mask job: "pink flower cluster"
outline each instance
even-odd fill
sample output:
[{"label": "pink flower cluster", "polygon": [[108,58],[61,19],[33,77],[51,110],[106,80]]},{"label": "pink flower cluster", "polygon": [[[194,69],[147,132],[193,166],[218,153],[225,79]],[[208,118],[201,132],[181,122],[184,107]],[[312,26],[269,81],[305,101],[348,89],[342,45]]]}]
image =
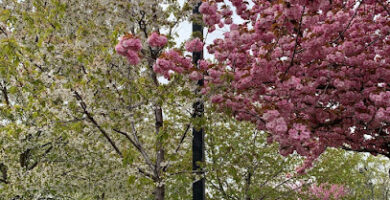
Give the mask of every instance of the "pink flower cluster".
[{"label": "pink flower cluster", "polygon": [[288,133],[289,135],[292,139],[302,141],[310,138],[310,133],[306,126],[302,124],[295,124],[294,123],[293,128],[290,129]]},{"label": "pink flower cluster", "polygon": [[116,52],[121,55],[126,57],[128,61],[131,65],[137,65],[140,61],[139,54],[138,54],[141,49],[142,49],[142,45],[140,39],[137,38],[129,34],[122,37],[121,37],[119,42],[115,47]]},{"label": "pink flower cluster", "polygon": [[202,73],[201,73],[197,71],[193,71],[189,76],[190,79],[194,81],[197,81],[202,79],[203,77]]},{"label": "pink flower cluster", "polygon": [[201,52],[203,49],[203,45],[204,45],[202,41],[198,38],[196,38],[192,40],[187,42],[185,46],[185,49],[190,52]]},{"label": "pink flower cluster", "polygon": [[[173,72],[181,73],[190,71],[193,67],[191,59],[189,58],[184,57],[181,53],[175,50],[170,50],[168,51],[163,53],[157,60],[153,67],[153,70],[157,73],[162,74],[165,78],[169,80]],[[194,76],[197,77],[199,76]]]},{"label": "pink flower cluster", "polygon": [[287,125],[283,117],[281,117],[279,112],[276,110],[268,110],[267,112],[263,114],[263,118],[266,122],[267,120],[266,127],[267,129],[272,131],[278,134],[282,134],[286,133],[287,129]]},{"label": "pink flower cluster", "polygon": [[210,28],[209,32],[213,32],[214,29],[215,31],[215,25],[220,23],[221,19],[221,15],[218,13],[217,12],[217,5],[216,3],[210,4],[207,2],[203,2],[201,6],[199,7],[199,11],[202,15],[203,13],[203,20]]},{"label": "pink flower cluster", "polygon": [[167,40],[166,36],[162,35],[160,35],[156,32],[153,32],[149,37],[147,43],[148,41],[148,44],[152,47],[160,47],[160,48],[165,46],[167,42]]},{"label": "pink flower cluster", "polygon": [[[164,76],[165,78],[170,79],[172,73],[176,72],[176,73],[188,75],[188,78],[194,81],[197,81],[203,79],[203,72],[206,72],[210,68],[210,63],[205,60],[198,60],[198,69],[195,69],[193,66],[191,57],[184,57],[179,51],[171,49],[163,53],[157,60],[153,68],[155,72]],[[203,50],[203,43],[198,37],[192,40],[187,42],[185,46],[186,50],[190,52],[199,52]]]},{"label": "pink flower cluster", "polygon": [[[199,69],[195,69],[193,66],[191,57],[187,57],[183,56],[181,52],[172,49],[165,52],[163,52],[153,65],[153,70],[157,73],[162,75],[169,80],[174,72],[181,74],[187,74],[190,79],[196,81],[203,79],[203,71],[206,71],[211,64],[204,60],[199,60],[198,65]],[[140,61],[139,53],[142,48],[141,40],[137,38],[130,34],[128,34],[122,37],[121,36],[119,43],[115,47],[116,52],[121,55],[126,57],[128,61],[131,65],[137,65]],[[157,32],[153,32],[148,38],[147,43],[152,47],[157,47],[161,48],[165,46],[167,42],[167,38],[163,35],[159,35]],[[203,50],[203,42],[198,38],[189,41],[186,45],[186,49],[191,52],[198,52]]]},{"label": "pink flower cluster", "polygon": [[210,63],[208,61],[204,60],[199,60],[198,62],[198,66],[200,70],[207,71],[209,69],[210,65]]}]

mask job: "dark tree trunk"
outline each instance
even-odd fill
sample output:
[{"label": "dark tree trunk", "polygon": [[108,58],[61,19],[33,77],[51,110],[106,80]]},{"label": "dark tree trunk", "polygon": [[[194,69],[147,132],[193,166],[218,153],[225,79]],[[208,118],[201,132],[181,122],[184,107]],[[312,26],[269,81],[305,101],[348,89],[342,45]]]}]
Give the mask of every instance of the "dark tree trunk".
[{"label": "dark tree trunk", "polygon": [[154,192],[155,196],[155,200],[164,200],[165,198],[165,185],[161,185],[156,187]]},{"label": "dark tree trunk", "polygon": [[[164,161],[164,157],[165,151],[161,140],[157,139],[157,150],[155,171],[154,173],[158,180],[160,176],[162,171],[161,163]],[[156,126],[155,124],[157,138],[158,136],[163,125],[163,119],[162,110],[160,106],[158,106],[155,110],[155,114]],[[155,200],[164,200],[165,196],[165,186],[163,183],[162,185],[158,185],[155,189]],[[160,182],[157,183],[161,184]]]},{"label": "dark tree trunk", "polygon": [[248,173],[246,178],[245,191],[245,200],[251,200],[251,195],[249,194],[250,190],[251,182],[252,175],[252,171],[250,170],[248,170]]}]

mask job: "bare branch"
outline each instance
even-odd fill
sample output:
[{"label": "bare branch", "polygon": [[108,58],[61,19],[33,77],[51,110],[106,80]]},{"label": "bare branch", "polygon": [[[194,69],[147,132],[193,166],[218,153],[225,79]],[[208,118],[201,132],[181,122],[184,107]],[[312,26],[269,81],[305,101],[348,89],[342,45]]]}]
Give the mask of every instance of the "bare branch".
[{"label": "bare branch", "polygon": [[8,95],[8,91],[5,83],[3,84],[2,82],[0,90],[2,91],[4,99],[5,99],[5,102],[7,106],[10,106],[9,96]]},{"label": "bare branch", "polygon": [[301,28],[304,14],[305,10],[306,7],[304,5],[303,7],[300,20],[298,27],[298,29],[296,35],[294,48],[291,58],[290,64],[287,68],[284,74],[285,77],[286,75],[291,67],[292,67],[294,63],[294,59],[296,55],[299,41],[299,37],[301,33]]},{"label": "bare branch", "polygon": [[[177,154],[180,149],[181,146],[184,141],[185,138],[189,130],[190,126],[190,124],[187,124],[186,128],[177,147],[174,154]],[[166,171],[170,165],[169,160],[168,163],[163,169],[163,171]]]},{"label": "bare branch", "polygon": [[152,180],[156,180],[156,177],[142,169],[142,168],[139,167],[137,168],[139,172],[147,177],[151,178]]},{"label": "bare branch", "polygon": [[[155,168],[150,159],[148,155],[140,143],[137,137],[135,137],[136,139],[134,140],[130,137],[128,133],[121,131],[117,129],[112,129],[116,132],[120,134],[125,136],[136,149],[140,152],[144,159],[147,164],[152,171],[154,171]],[[135,133],[134,135],[136,135]]]},{"label": "bare branch", "polygon": [[7,31],[6,33],[5,27],[4,29],[1,25],[0,27],[0,31],[7,36],[8,36]]},{"label": "bare branch", "polygon": [[187,124],[186,129],[182,136],[180,141],[175,151],[176,154],[178,151],[179,151],[182,144],[189,130],[190,126],[190,124]]},{"label": "bare branch", "polygon": [[113,141],[105,130],[100,126],[89,112],[88,112],[86,103],[84,102],[82,98],[78,92],[72,89],[75,95],[77,100],[79,100],[81,106],[83,110],[83,112],[87,117],[98,129],[108,141],[115,150],[117,154],[121,157],[123,157],[122,153]]}]

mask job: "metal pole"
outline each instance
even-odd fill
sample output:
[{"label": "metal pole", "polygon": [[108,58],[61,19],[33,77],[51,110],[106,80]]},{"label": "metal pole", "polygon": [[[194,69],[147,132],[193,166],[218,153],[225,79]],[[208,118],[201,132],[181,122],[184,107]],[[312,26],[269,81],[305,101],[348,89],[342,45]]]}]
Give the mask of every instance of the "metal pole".
[{"label": "metal pole", "polygon": [[[193,132],[193,144],[192,148],[193,156],[193,170],[196,171],[197,175],[203,176],[204,172],[199,165],[199,162],[204,162],[205,160],[204,130],[203,127],[196,127],[194,126],[192,130]],[[206,179],[202,178],[193,183],[193,200],[205,200],[205,180]],[[203,116],[204,112],[204,105],[202,100],[197,100],[193,105],[194,112],[192,116],[194,118],[199,118]],[[203,26],[193,21],[192,27],[194,35],[198,35],[202,41],[203,39]],[[193,52],[193,61],[196,66],[198,61],[203,58],[203,51],[201,52]],[[201,2],[194,7],[193,11],[193,15],[199,15],[199,7],[201,4]],[[204,85],[204,80],[202,79],[197,82],[198,87],[197,94],[199,94],[199,89]]]}]

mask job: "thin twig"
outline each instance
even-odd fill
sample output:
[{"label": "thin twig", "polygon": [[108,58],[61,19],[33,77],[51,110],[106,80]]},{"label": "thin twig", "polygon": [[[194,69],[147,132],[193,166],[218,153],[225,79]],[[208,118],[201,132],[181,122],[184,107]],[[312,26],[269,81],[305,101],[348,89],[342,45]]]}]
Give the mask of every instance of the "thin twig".
[{"label": "thin twig", "polygon": [[355,18],[357,14],[359,9],[364,2],[364,0],[362,0],[359,4],[354,13],[354,14],[349,21],[345,29],[340,33],[339,32],[339,36],[333,41],[330,43],[336,43],[339,39],[343,39],[344,37],[345,32],[347,31],[352,24],[353,19]]},{"label": "thin twig", "polygon": [[[180,149],[181,146],[184,141],[185,138],[189,130],[190,126],[190,124],[187,124],[186,128],[177,147],[175,151],[175,154],[177,154]],[[166,171],[170,165],[170,162],[168,161],[167,165],[163,167],[163,171]]]},{"label": "thin twig", "polygon": [[6,29],[0,26],[0,31],[7,36],[8,36],[7,32],[4,30]]},{"label": "thin twig", "polygon": [[290,64],[286,70],[284,74],[285,77],[291,67],[293,66],[294,62],[295,54],[296,56],[299,41],[299,37],[301,33],[301,28],[304,14],[305,10],[306,7],[304,5],[303,7],[300,20],[298,27],[298,29],[296,35],[294,48],[291,58]]}]

